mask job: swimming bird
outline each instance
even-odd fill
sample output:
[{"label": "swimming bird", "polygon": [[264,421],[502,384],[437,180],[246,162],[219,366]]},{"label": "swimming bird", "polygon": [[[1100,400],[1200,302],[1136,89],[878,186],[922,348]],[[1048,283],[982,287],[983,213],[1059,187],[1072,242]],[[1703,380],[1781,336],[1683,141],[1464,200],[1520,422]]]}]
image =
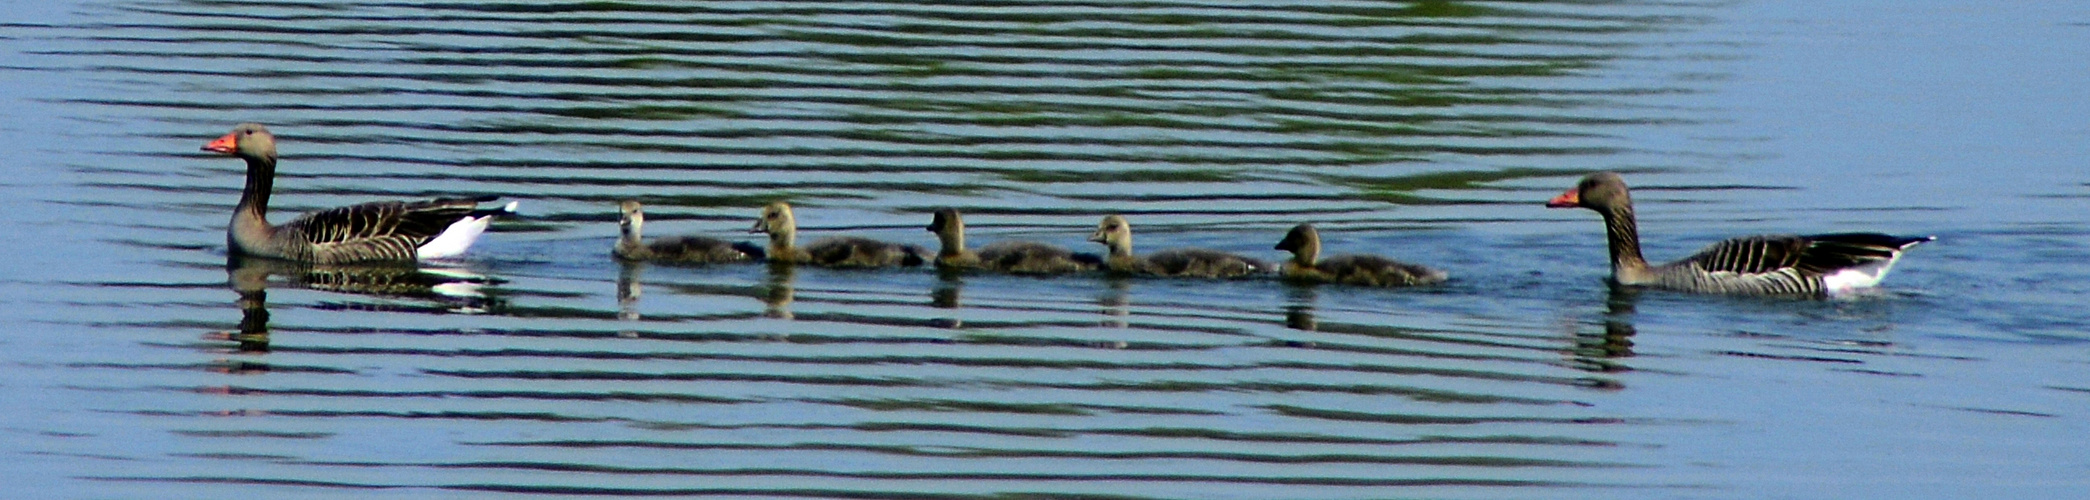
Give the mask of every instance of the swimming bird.
[{"label": "swimming bird", "polygon": [[1843,233],[1808,235],[1764,235],[1740,237],[1718,242],[1684,259],[1661,265],[1649,265],[1642,256],[1632,202],[1625,182],[1617,173],[1601,172],[1587,175],[1579,184],[1547,202],[1549,208],[1586,208],[1598,212],[1605,221],[1612,264],[1612,280],[1618,284],[1693,292],[1756,295],[1839,295],[1878,285],[1908,247],[1936,239],[1930,236],[1905,237],[1874,233]]},{"label": "swimming bird", "polygon": [[642,206],[637,200],[626,200],[619,203],[621,239],[612,249],[613,255],[619,259],[630,261],[647,261],[689,263],[718,263],[739,262],[764,259],[765,252],[758,246],[744,242],[730,242],[712,237],[689,235],[659,238],[649,242],[642,240],[642,229],[645,219]]},{"label": "swimming bird", "polygon": [[927,261],[927,252],[918,246],[889,243],[861,237],[847,236],[826,237],[800,248],[795,245],[797,227],[791,206],[784,202],[774,202],[764,207],[750,232],[755,233],[768,233],[770,240],[767,251],[769,260],[776,263],[807,264],[831,267],[862,267],[917,266]]},{"label": "swimming bird", "polygon": [[1447,279],[1447,273],[1423,266],[1405,263],[1374,255],[1356,254],[1337,255],[1324,259],[1318,258],[1321,251],[1321,239],[1315,226],[1310,223],[1303,223],[1293,227],[1274,249],[1292,252],[1294,258],[1282,264],[1280,274],[1287,279],[1310,282],[1327,282],[1380,287],[1411,286],[1441,283]]},{"label": "swimming bird", "polygon": [[982,247],[976,252],[966,248],[964,221],[956,209],[944,208],[936,211],[926,229],[939,237],[941,248],[933,261],[939,268],[962,269],[972,268],[1019,274],[1059,274],[1094,270],[1101,264],[1102,258],[1091,254],[1076,254],[1062,247],[1034,241],[999,241]]},{"label": "swimming bird", "polygon": [[1133,254],[1131,229],[1126,219],[1118,214],[1105,217],[1089,239],[1103,244],[1110,250],[1104,261],[1104,268],[1115,273],[1171,277],[1233,278],[1268,272],[1268,265],[1258,260],[1215,250],[1191,248],[1166,250],[1141,257]]},{"label": "swimming bird", "polygon": [[228,228],[228,244],[232,253],[322,264],[377,261],[410,261],[446,258],[460,255],[478,239],[496,215],[514,214],[514,201],[496,210],[479,210],[478,204],[498,199],[494,196],[445,198],[423,201],[386,201],[366,203],[306,213],[281,225],[271,225],[266,218],[278,156],[273,135],[261,124],[245,123],[201,149],[237,157],[247,162],[246,185]]}]

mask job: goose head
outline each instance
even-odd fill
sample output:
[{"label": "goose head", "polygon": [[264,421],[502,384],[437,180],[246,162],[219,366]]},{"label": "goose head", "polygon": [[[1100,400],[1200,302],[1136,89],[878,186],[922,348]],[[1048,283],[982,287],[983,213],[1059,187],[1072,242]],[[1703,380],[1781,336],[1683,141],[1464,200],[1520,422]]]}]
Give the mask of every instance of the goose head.
[{"label": "goose head", "polygon": [[1608,212],[1631,206],[1632,202],[1626,185],[1621,176],[1613,172],[1597,172],[1584,177],[1576,186],[1549,200],[1545,206],[1552,208],[1586,208],[1602,212]]},{"label": "goose head", "polygon": [[232,131],[202,147],[201,150],[245,158],[274,160],[277,155],[272,134],[262,125],[255,123],[244,123],[235,127]]}]

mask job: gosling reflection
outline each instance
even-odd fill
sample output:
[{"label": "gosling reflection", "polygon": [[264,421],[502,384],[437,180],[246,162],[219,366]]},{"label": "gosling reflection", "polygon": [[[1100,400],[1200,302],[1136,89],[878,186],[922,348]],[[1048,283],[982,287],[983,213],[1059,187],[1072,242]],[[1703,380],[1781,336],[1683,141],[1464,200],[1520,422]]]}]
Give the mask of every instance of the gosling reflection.
[{"label": "gosling reflection", "polygon": [[[641,275],[643,270],[643,266],[633,262],[620,262],[620,269],[617,284],[617,299],[618,309],[617,318],[621,321],[628,321],[635,322],[643,319],[637,308],[638,302],[642,295]],[[619,337],[634,338],[638,336],[638,331],[626,329],[618,332]]]},{"label": "gosling reflection", "polygon": [[793,285],[796,275],[796,267],[788,263],[772,262],[769,266],[769,273],[764,283],[762,298],[765,304],[765,316],[778,319],[795,319],[790,307],[793,301],[794,291]]},{"label": "gosling reflection", "polygon": [[930,291],[930,306],[934,308],[953,310],[951,316],[930,320],[930,326],[945,328],[962,328],[964,323],[955,310],[961,307],[961,291],[964,285],[963,271],[956,269],[939,269],[939,279]]},{"label": "gosling reflection", "polygon": [[325,265],[235,256],[227,260],[228,286],[240,295],[235,304],[243,311],[238,333],[231,335],[239,352],[264,353],[269,351],[270,333],[268,325],[267,292],[271,286],[373,296],[421,299],[440,302],[450,312],[483,312],[494,304],[482,289],[493,281],[488,277],[460,269],[444,268],[420,268],[410,264],[377,263]]},{"label": "gosling reflection", "polygon": [[957,273],[941,273],[937,284],[932,288],[930,305],[935,308],[946,309],[958,309],[961,305],[961,292],[963,285],[963,278]]},{"label": "gosling reflection", "polygon": [[1105,289],[1097,298],[1097,302],[1102,314],[1106,317],[1101,324],[1106,327],[1124,328],[1129,326],[1129,296],[1130,278],[1122,275],[1110,275],[1104,277]]},{"label": "gosling reflection", "polygon": [[1314,305],[1318,299],[1316,287],[1286,287],[1286,327],[1303,331],[1319,331],[1319,325],[1314,313]]}]

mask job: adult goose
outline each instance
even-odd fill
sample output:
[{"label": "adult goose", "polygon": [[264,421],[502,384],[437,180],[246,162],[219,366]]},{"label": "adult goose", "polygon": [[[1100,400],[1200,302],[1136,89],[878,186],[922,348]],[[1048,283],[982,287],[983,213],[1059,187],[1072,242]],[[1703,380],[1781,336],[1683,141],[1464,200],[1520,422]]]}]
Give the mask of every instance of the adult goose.
[{"label": "adult goose", "polygon": [[1282,264],[1280,274],[1287,279],[1306,282],[1327,282],[1368,286],[1391,287],[1425,285],[1440,283],[1447,279],[1446,273],[1432,268],[1399,262],[1391,259],[1374,255],[1354,254],[1340,255],[1320,259],[1321,240],[1316,228],[1310,223],[1303,223],[1294,227],[1274,248],[1292,253],[1294,258]]},{"label": "adult goose", "polygon": [[306,213],[281,225],[272,225],[265,219],[278,157],[273,135],[262,125],[250,123],[238,125],[231,132],[203,146],[201,150],[239,157],[247,162],[246,184],[227,231],[230,250],[237,254],[325,264],[378,261],[412,261],[459,256],[476,241],[497,214],[512,214],[516,205],[513,201],[500,209],[478,210],[478,204],[498,199],[494,196],[437,199],[424,201],[389,201],[373,202]]},{"label": "adult goose", "polygon": [[641,202],[626,199],[619,204],[621,238],[611,251],[616,258],[627,261],[646,261],[688,263],[719,263],[740,262],[763,259],[766,253],[758,246],[744,242],[729,242],[718,238],[690,235],[661,238],[649,242],[642,239],[642,229],[645,219]]},{"label": "adult goose", "polygon": [[1105,216],[1089,240],[1100,243],[1108,247],[1108,255],[1104,260],[1104,268],[1115,273],[1170,277],[1233,278],[1263,273],[1270,269],[1268,265],[1255,259],[1210,249],[1171,249],[1141,257],[1132,252],[1132,234],[1128,221],[1120,215]]},{"label": "adult goose", "polygon": [[1101,263],[1101,258],[1091,254],[1076,254],[1062,247],[1034,241],[999,241],[982,247],[976,251],[966,248],[965,227],[961,214],[955,209],[945,208],[936,211],[926,229],[939,237],[941,247],[933,262],[941,269],[979,269],[1018,274],[1059,274],[1095,270]]},{"label": "adult goose", "polygon": [[1873,233],[1844,233],[1809,235],[1758,235],[1720,241],[1682,260],[1662,265],[1649,265],[1642,255],[1632,203],[1626,184],[1617,173],[1601,172],[1586,176],[1577,186],[1548,201],[1548,208],[1588,208],[1601,214],[1607,227],[1613,281],[1619,284],[1695,292],[1758,295],[1839,295],[1878,285],[1906,249],[1935,237],[1904,237]]},{"label": "adult goose", "polygon": [[816,265],[830,267],[865,267],[918,266],[927,261],[926,251],[916,246],[889,243],[861,237],[843,236],[821,238],[801,248],[795,244],[797,227],[791,206],[783,202],[775,202],[764,207],[750,232],[769,234],[768,258],[771,263]]}]

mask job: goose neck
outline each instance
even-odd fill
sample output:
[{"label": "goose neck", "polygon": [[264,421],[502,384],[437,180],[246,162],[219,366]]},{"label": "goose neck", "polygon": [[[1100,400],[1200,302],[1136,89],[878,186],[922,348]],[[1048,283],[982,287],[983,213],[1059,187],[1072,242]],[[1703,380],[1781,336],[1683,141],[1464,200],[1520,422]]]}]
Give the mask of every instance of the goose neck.
[{"label": "goose neck", "polygon": [[1614,279],[1621,283],[1634,283],[1648,271],[1648,265],[1643,256],[1637,231],[1637,221],[1632,207],[1629,205],[1600,211],[1605,223]]}]

